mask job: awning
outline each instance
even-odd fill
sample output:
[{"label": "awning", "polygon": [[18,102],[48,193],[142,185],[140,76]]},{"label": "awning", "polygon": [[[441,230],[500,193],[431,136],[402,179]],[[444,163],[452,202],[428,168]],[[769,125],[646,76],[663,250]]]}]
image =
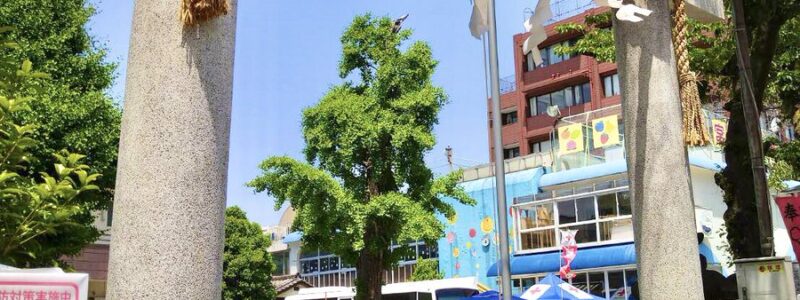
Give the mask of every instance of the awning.
[{"label": "awning", "polygon": [[[636,264],[636,256],[634,243],[619,244],[579,249],[576,257],[571,266],[573,270],[630,265]],[[542,253],[520,256],[511,257],[511,275],[534,274],[559,271],[561,261],[560,251]],[[719,264],[718,259],[707,245],[701,243],[699,246],[699,253],[705,256],[709,264]],[[487,277],[497,276],[497,262],[488,269]]]},{"label": "awning", "polygon": [[[551,173],[544,174],[539,182],[539,187],[544,187],[562,184],[611,175],[623,173],[627,171],[626,160],[621,159],[600,164]],[[690,153],[688,157],[690,165],[701,168],[717,172],[726,167],[725,163],[712,160],[700,154]]]},{"label": "awning", "polygon": [[[589,248],[581,248],[571,266],[573,270],[605,267],[612,266],[632,265],[636,263],[635,247],[633,243],[611,245]],[[511,275],[533,274],[551,272],[558,272],[561,263],[560,250],[555,252],[541,253],[522,256],[516,256],[511,259]],[[498,275],[497,266],[497,262],[488,269],[487,276],[492,277]]]}]

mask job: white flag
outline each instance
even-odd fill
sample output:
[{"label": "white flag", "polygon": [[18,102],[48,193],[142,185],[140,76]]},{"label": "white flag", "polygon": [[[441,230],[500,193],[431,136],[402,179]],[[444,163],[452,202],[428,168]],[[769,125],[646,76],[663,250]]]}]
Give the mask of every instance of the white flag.
[{"label": "white flag", "polygon": [[480,39],[482,34],[488,31],[488,0],[474,0],[473,5],[472,12],[469,24],[471,35],[477,39]]},{"label": "white flag", "polygon": [[644,16],[649,16],[651,12],[650,10],[641,8],[635,5],[631,4],[627,4],[623,5],[623,0],[594,0],[596,5],[602,7],[604,6],[613,8],[618,9],[616,16],[618,20],[632,22],[639,22],[643,20],[641,17],[637,16],[637,14]]},{"label": "white flag", "polygon": [[543,60],[540,52],[538,48],[539,44],[546,40],[546,32],[544,26],[534,26],[530,32],[530,36],[524,41],[523,46],[523,53],[526,54],[531,51],[533,56],[534,61],[536,66],[542,64]]},{"label": "white flag", "polygon": [[643,19],[635,14],[639,14],[645,16],[649,16],[651,13],[651,11],[637,6],[632,4],[626,4],[619,8],[616,14],[617,19],[623,21],[635,22],[639,22],[643,20]]},{"label": "white flag", "polygon": [[523,43],[523,53],[526,54],[532,51],[533,58],[536,65],[540,65],[543,61],[537,45],[544,41],[547,37],[544,25],[544,22],[553,17],[550,5],[550,0],[539,0],[535,9],[534,13],[524,24],[525,29],[531,34]]}]

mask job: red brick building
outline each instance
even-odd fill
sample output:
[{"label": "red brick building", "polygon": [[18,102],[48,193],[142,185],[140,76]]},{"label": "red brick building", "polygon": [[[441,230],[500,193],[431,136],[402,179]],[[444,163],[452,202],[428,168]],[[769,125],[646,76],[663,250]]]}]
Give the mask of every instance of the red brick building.
[{"label": "red brick building", "polygon": [[[594,57],[583,55],[565,56],[556,54],[553,50],[557,45],[574,42],[580,34],[559,34],[554,30],[557,25],[568,23],[584,23],[585,16],[601,13],[609,8],[594,8],[577,15],[546,26],[548,38],[538,46],[544,61],[541,65],[535,67],[531,53],[523,54],[523,43],[529,33],[518,34],[513,37],[514,47],[515,74],[513,83],[505,82],[507,86],[501,93],[502,137],[505,159],[537,153],[549,152],[552,147],[550,135],[556,119],[547,115],[546,110],[547,106],[557,105],[563,117],[582,113],[614,105],[620,104],[619,87],[616,64],[598,62]],[[489,153],[493,152],[491,127],[493,123],[489,121]],[[491,98],[486,106],[491,117]]]}]

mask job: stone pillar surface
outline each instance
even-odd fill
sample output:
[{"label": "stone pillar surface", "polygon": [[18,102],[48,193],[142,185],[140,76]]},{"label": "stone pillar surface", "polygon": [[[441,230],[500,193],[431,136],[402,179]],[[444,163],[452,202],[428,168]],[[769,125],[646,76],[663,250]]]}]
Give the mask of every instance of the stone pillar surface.
[{"label": "stone pillar surface", "polygon": [[687,154],[682,135],[682,118],[675,58],[671,38],[671,22],[668,1],[658,0],[635,0],[637,6],[652,10],[652,14],[639,23],[624,22],[614,19],[618,67],[620,78],[628,171],[632,200],[638,270],[638,285],[641,299],[704,299],[702,285],[695,223],[694,206]]},{"label": "stone pillar surface", "polygon": [[110,299],[217,299],[221,298],[222,254],[224,238],[224,214],[226,191],[236,17],[236,0],[229,0],[231,8],[227,15],[196,26],[184,28],[179,16],[180,0],[137,0],[135,6],[129,54],[117,177],[108,284]]}]

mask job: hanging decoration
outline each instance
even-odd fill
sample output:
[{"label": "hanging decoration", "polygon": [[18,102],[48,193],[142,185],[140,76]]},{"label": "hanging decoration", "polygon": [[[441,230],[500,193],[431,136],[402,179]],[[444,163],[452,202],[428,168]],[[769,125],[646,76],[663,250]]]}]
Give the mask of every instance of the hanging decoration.
[{"label": "hanging decoration", "polygon": [[592,121],[593,137],[593,145],[595,149],[620,144],[618,120],[618,115],[605,117],[596,119]]},{"label": "hanging decoration", "polygon": [[705,120],[702,110],[698,88],[696,74],[690,70],[690,62],[688,50],[686,10],[686,5],[685,0],[674,0],[675,8],[673,16],[673,41],[677,63],[677,68],[680,90],[680,96],[683,115],[683,132],[685,143],[691,146],[702,146],[708,143],[710,139],[708,132],[706,131]]},{"label": "hanging decoration", "polygon": [[181,9],[181,18],[185,26],[192,26],[226,14],[230,8],[227,0],[182,0]]},{"label": "hanging decoration", "polygon": [[558,135],[559,147],[558,154],[563,155],[580,152],[584,151],[584,144],[583,127],[581,123],[577,123],[579,124],[575,124],[559,127],[558,130]]},{"label": "hanging decoration", "polygon": [[561,256],[563,263],[559,271],[560,275],[562,279],[570,279],[575,277],[577,275],[571,271],[571,263],[575,258],[577,254],[577,244],[575,240],[575,236],[578,230],[560,230],[561,236]]}]

